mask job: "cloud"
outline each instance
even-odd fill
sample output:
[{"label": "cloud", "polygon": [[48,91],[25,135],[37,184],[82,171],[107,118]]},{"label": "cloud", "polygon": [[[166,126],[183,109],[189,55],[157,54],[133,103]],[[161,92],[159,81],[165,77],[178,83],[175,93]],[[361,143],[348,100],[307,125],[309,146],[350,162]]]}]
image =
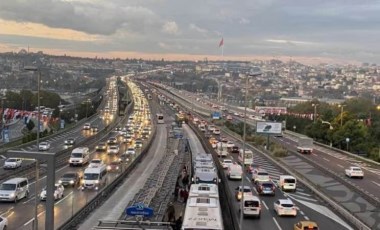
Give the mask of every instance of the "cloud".
[{"label": "cloud", "polygon": [[192,23],[189,25],[190,30],[197,31],[195,32],[206,34],[204,33],[208,33],[208,30],[207,30],[196,25]]},{"label": "cloud", "polygon": [[316,44],[314,42],[300,41],[291,40],[275,39],[269,39],[265,40],[266,42],[275,43],[283,44],[294,45],[312,45]]},{"label": "cloud", "polygon": [[179,34],[179,29],[177,23],[174,21],[168,21],[163,24],[162,29],[163,32],[171,35],[175,35]]},{"label": "cloud", "polygon": [[249,20],[245,18],[240,18],[239,23],[240,24],[244,25],[249,24],[250,24],[250,20]]}]

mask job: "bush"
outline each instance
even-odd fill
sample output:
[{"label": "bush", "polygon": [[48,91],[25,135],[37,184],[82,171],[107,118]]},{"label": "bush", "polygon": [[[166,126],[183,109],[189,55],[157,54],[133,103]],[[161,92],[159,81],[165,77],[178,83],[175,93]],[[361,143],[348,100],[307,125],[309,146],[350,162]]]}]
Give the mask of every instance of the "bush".
[{"label": "bush", "polygon": [[281,146],[281,148],[274,148],[273,152],[272,150],[274,156],[277,157],[284,157],[288,156],[288,152],[285,148],[284,150]]}]

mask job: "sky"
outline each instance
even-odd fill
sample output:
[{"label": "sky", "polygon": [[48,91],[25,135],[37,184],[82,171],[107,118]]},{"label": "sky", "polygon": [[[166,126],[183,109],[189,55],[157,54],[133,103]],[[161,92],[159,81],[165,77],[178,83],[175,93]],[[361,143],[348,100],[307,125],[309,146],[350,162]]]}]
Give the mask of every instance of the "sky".
[{"label": "sky", "polygon": [[[242,0],[236,1],[226,0],[65,0],[0,0],[0,52],[15,51],[29,47],[32,52],[41,51],[52,54],[94,57],[103,57],[169,59],[219,59],[232,60],[256,58],[272,58],[299,59],[334,62],[349,61],[380,63],[380,0]],[[223,52],[219,44],[222,37],[224,41]]]}]

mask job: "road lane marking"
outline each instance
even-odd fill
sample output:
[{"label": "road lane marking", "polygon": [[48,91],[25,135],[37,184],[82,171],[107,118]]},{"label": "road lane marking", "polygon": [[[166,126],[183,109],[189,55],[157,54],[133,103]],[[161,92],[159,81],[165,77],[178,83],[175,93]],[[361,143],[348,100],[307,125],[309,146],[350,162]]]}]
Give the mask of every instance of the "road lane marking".
[{"label": "road lane marking", "polygon": [[305,219],[309,221],[310,220],[308,216],[304,216]]},{"label": "road lane marking", "polygon": [[380,187],[380,184],[374,181],[370,181],[373,183]]},{"label": "road lane marking", "polygon": [[268,206],[266,205],[265,201],[262,201],[263,204],[266,209],[269,210]]},{"label": "road lane marking", "polygon": [[6,214],[7,213],[11,212],[14,208],[15,207],[12,207],[7,210],[1,213],[0,212],[0,216],[2,216]]},{"label": "road lane marking", "polygon": [[[31,219],[24,224],[24,226],[30,225],[29,224],[33,221],[34,221],[35,218],[33,218]],[[46,212],[44,211],[43,211],[37,215],[37,219],[38,218],[43,214]]]},{"label": "road lane marking", "polygon": [[343,168],[345,167],[339,164],[336,165],[339,167]]},{"label": "road lane marking", "polygon": [[66,195],[57,202],[54,204],[57,205],[69,197],[73,194],[73,191],[70,192],[70,193]]},{"label": "road lane marking", "polygon": [[275,224],[278,228],[279,230],[283,230],[282,229],[275,218],[273,216],[273,220]]},{"label": "road lane marking", "polygon": [[328,159],[323,157],[323,160],[328,161],[330,161]]},{"label": "road lane marking", "polygon": [[32,196],[27,200],[22,203],[25,204],[29,202],[30,202],[30,201],[35,199],[35,196],[34,195]]}]

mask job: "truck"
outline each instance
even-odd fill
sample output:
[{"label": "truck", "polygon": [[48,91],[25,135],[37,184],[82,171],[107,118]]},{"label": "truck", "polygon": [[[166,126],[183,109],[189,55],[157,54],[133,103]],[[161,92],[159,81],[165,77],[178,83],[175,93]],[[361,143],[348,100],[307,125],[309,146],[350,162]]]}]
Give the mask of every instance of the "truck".
[{"label": "truck", "polygon": [[308,137],[301,137],[298,139],[297,152],[305,154],[311,154],[313,151],[313,139]]}]

